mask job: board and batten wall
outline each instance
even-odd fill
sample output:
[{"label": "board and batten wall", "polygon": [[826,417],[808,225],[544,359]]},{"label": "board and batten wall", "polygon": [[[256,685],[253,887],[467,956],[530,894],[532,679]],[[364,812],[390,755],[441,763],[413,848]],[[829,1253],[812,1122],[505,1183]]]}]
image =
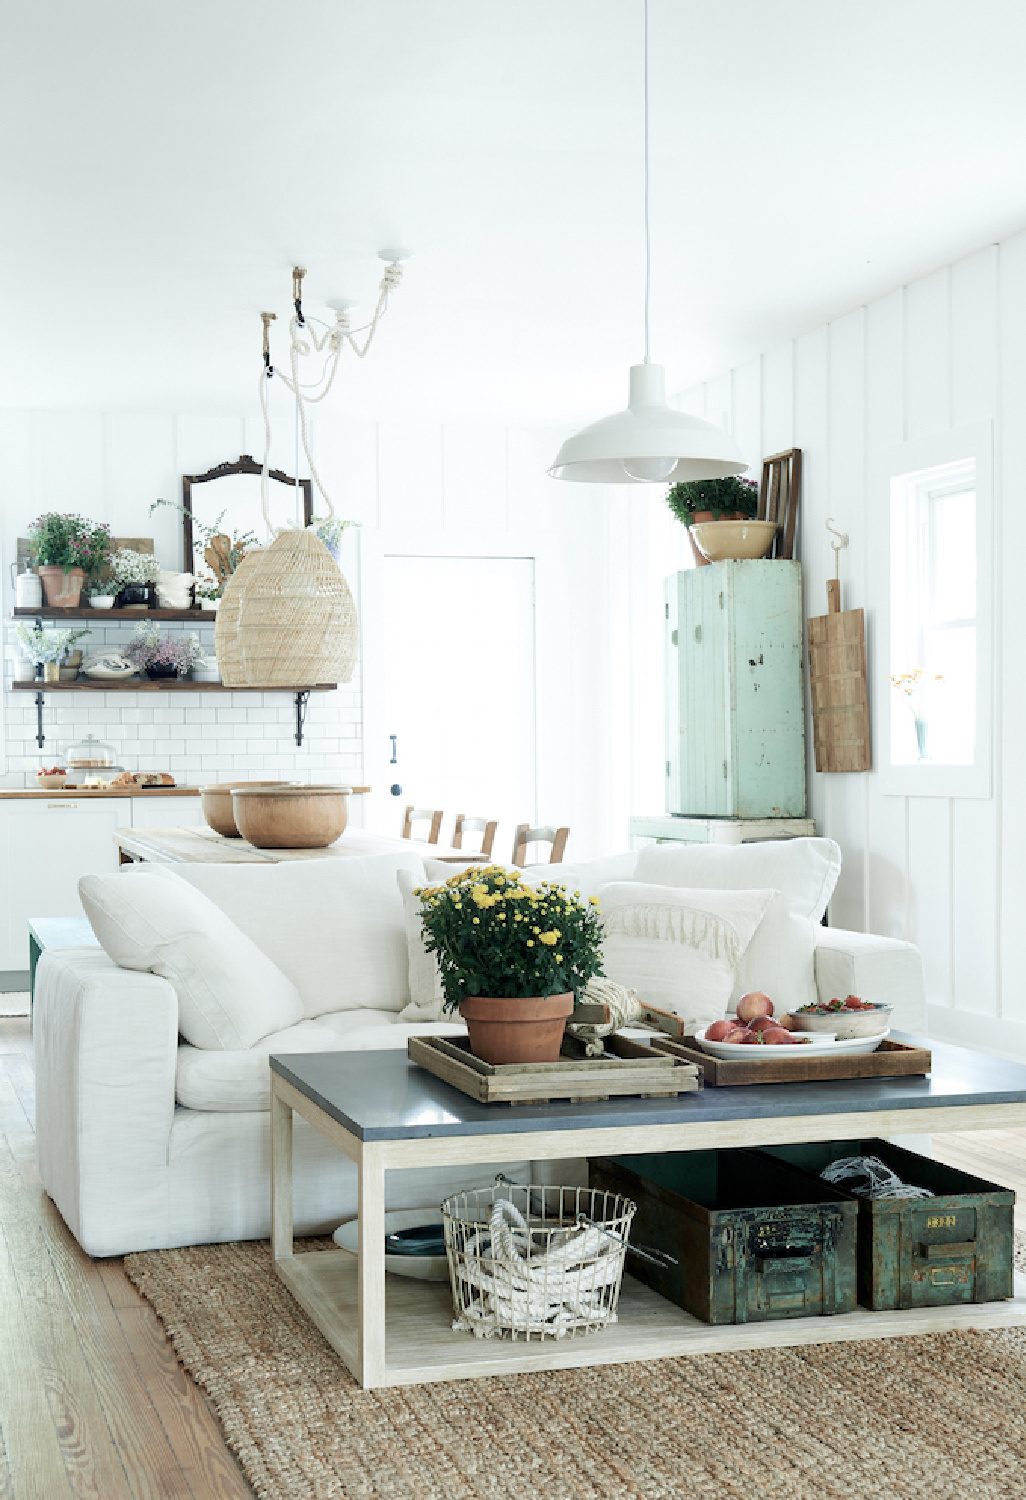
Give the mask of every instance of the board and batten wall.
[{"label": "board and batten wall", "polygon": [[[928,275],[682,395],[680,407],[731,428],[754,467],[763,456],[795,445],[803,450],[804,478],[801,548],[808,615],[826,612],[825,585],[835,566],[825,519],[851,537],[840,557],[843,608],[866,607],[874,770],[863,774],[816,774],[809,743],[810,813],[844,851],[843,871],[829,912],[832,924],[910,939],[922,949],[933,1034],[1026,1055],[1026,778],[1022,775],[1026,737],[1026,658],[1016,645],[1026,629],[1026,591],[1011,560],[1023,556],[1026,523],[1026,234],[1020,234]],[[870,478],[875,455],[908,441],[983,421],[993,422],[994,765],[990,798],[886,795],[879,772],[883,695],[889,693],[887,647],[878,630],[889,584],[886,506],[873,505]]]}]

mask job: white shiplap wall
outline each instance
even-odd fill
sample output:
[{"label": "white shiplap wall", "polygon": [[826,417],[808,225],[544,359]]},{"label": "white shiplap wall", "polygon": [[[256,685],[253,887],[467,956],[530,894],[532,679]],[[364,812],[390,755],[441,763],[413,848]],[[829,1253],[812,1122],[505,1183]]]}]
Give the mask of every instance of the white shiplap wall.
[{"label": "white shiplap wall", "polygon": [[911,283],[682,396],[681,406],[731,426],[753,466],[771,452],[794,445],[804,450],[804,484],[801,548],[808,614],[824,613],[833,557],[824,523],[828,515],[852,540],[841,561],[843,607],[866,606],[875,753],[889,667],[877,629],[888,585],[887,518],[867,479],[875,454],[905,441],[981,421],[993,421],[995,451],[993,588],[995,617],[994,793],[988,800],[884,795],[878,770],[861,775],[810,775],[811,813],[844,850],[844,869],[830,912],[833,924],[910,938],[923,949],[932,1027],[937,1034],[1026,1053],[1026,924],[1022,915],[1026,890],[1026,791],[1020,771],[1026,715],[1026,665],[1016,643],[1026,624],[1026,593],[1009,564],[1026,532],[1026,235],[1019,235]]}]

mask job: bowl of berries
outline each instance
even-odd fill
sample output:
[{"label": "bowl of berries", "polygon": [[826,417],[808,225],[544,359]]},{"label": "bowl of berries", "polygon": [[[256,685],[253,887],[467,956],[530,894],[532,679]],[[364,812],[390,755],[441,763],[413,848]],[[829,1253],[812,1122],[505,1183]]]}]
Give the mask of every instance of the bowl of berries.
[{"label": "bowl of berries", "polygon": [[47,790],[59,790],[65,787],[67,779],[67,773],[65,768],[56,766],[52,768],[43,768],[37,773],[36,780],[40,789]]},{"label": "bowl of berries", "polygon": [[870,1037],[884,1033],[889,1029],[892,1006],[865,1002],[854,995],[842,1000],[838,998],[805,1006],[791,1012],[792,1026],[796,1031],[833,1033],[839,1040]]}]

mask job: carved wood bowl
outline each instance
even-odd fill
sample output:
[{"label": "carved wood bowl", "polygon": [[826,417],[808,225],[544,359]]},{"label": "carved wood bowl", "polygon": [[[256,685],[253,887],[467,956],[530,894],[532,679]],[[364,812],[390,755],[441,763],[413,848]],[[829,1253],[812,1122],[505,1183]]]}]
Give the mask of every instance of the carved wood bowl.
[{"label": "carved wood bowl", "polygon": [[346,828],[349,787],[339,786],[289,784],[261,787],[255,783],[248,786],[236,786],[232,792],[234,821],[242,837],[258,848],[318,848],[333,844]]},{"label": "carved wood bowl", "polygon": [[[201,810],[208,825],[216,832],[227,837],[241,837],[240,832],[235,821],[232,797],[233,789],[241,785],[240,781],[206,786],[200,789]],[[262,787],[275,787],[289,784],[276,781],[246,783],[246,785]]]}]

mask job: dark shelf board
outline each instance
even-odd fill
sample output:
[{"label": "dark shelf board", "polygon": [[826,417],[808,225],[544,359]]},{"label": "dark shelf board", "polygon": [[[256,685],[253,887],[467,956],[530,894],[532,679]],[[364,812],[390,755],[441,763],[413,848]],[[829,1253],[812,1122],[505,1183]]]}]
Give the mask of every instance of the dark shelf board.
[{"label": "dark shelf board", "polygon": [[253,687],[249,686],[229,687],[220,682],[213,683],[183,679],[133,679],[116,680],[79,679],[49,683],[39,680],[11,682],[10,689],[14,691],[53,693],[69,691],[194,692],[229,692],[300,693],[332,691],[337,689],[338,684],[324,684]]},{"label": "dark shelf board", "polygon": [[37,608],[15,607],[12,614],[16,617],[73,620],[91,620],[99,622],[106,620],[154,620],[187,622],[212,625],[216,622],[217,612],[199,609],[181,610],[155,608],[151,609],[133,609],[121,608],[101,609],[65,608],[42,606]]}]

